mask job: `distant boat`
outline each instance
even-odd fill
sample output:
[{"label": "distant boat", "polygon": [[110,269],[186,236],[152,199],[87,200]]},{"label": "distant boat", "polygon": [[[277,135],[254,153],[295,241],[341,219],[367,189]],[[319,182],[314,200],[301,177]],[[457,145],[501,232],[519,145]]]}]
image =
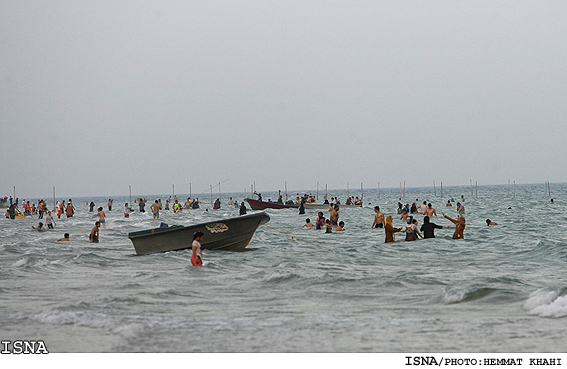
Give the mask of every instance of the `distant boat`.
[{"label": "distant boat", "polygon": [[[306,203],[305,202],[304,207],[310,209],[329,209],[331,205],[332,204],[322,204],[310,203]],[[345,205],[339,204],[339,209],[348,208],[361,208],[363,204],[359,205]]]},{"label": "distant boat", "polygon": [[271,219],[266,213],[255,213],[234,218],[224,219],[209,222],[190,226],[182,226],[178,225],[161,227],[147,230],[132,232],[128,234],[128,238],[132,241],[137,255],[142,255],[186,249],[192,248],[193,234],[198,231],[203,233],[204,237],[201,243],[203,250],[216,250],[241,251],[246,248],[258,226],[266,223]]},{"label": "distant boat", "polygon": [[289,204],[282,204],[274,202],[267,202],[259,200],[248,198],[245,199],[245,201],[248,202],[252,209],[253,210],[277,209],[292,208],[299,208],[300,205],[295,203]]}]

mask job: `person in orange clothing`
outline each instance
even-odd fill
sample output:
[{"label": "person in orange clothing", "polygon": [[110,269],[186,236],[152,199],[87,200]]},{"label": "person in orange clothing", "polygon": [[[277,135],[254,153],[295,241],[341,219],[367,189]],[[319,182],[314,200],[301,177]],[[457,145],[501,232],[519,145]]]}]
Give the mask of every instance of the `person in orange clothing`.
[{"label": "person in orange clothing", "polygon": [[385,243],[394,242],[395,242],[395,232],[401,232],[403,228],[394,228],[392,224],[392,219],[391,215],[386,217],[385,234],[386,234]]},{"label": "person in orange clothing", "polygon": [[452,238],[455,239],[463,239],[464,237],[464,231],[466,224],[465,225],[465,220],[462,214],[462,213],[459,212],[458,217],[456,220],[449,217],[443,213],[442,213],[444,217],[454,223],[456,229],[454,233]]}]

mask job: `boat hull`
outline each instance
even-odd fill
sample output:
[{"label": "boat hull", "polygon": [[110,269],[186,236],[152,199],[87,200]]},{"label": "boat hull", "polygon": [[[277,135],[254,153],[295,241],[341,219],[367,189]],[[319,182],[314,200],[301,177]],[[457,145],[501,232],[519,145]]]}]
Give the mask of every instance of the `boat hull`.
[{"label": "boat hull", "polygon": [[253,210],[277,209],[292,208],[299,208],[299,204],[282,204],[270,202],[266,202],[254,199],[246,198],[245,201],[249,203],[249,204]]},{"label": "boat hull", "polygon": [[246,248],[258,226],[268,222],[270,218],[266,213],[256,213],[234,218],[225,219],[189,226],[172,226],[164,228],[158,228],[142,231],[132,232],[128,235],[134,246],[137,255],[144,255],[192,248],[193,234],[199,231],[203,233],[204,237],[201,243],[202,249],[211,250],[241,251]]}]

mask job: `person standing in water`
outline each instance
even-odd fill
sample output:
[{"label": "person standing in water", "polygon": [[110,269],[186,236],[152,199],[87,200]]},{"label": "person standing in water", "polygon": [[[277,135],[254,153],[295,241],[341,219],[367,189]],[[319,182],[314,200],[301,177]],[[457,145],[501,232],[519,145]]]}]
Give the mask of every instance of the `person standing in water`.
[{"label": "person standing in water", "polygon": [[383,228],[384,226],[384,215],[380,210],[379,206],[375,206],[374,208],[375,214],[374,220],[372,225],[371,228]]},{"label": "person standing in water", "polygon": [[99,207],[98,210],[97,214],[93,216],[93,218],[98,216],[99,218],[99,223],[101,223],[105,229],[105,214],[102,207]]},{"label": "person standing in water", "polygon": [[338,225],[339,213],[339,205],[335,205],[330,207],[330,221],[332,226],[336,226]]},{"label": "person standing in water", "polygon": [[465,220],[462,214],[460,213],[459,212],[458,217],[456,220],[449,217],[443,213],[442,213],[444,217],[454,223],[456,229],[454,233],[452,238],[455,239],[463,239],[464,237],[464,231],[466,224],[465,225]]},{"label": "person standing in water", "polygon": [[71,199],[69,199],[69,202],[66,208],[66,214],[67,218],[72,217],[73,217],[75,210]]},{"label": "person standing in water", "polygon": [[403,228],[394,228],[392,224],[392,217],[387,215],[386,219],[385,232],[386,237],[385,238],[385,243],[394,242],[395,242],[395,232],[401,232]]},{"label": "person standing in water", "polygon": [[155,200],[154,204],[152,204],[150,208],[151,208],[153,216],[153,219],[159,219],[159,204],[158,200]]},{"label": "person standing in water", "polygon": [[449,226],[441,226],[437,225],[434,223],[430,222],[430,218],[427,216],[424,217],[424,222],[420,229],[423,233],[423,238],[435,238],[434,231],[436,229],[449,228]]},{"label": "person standing in water", "polygon": [[52,216],[52,215],[51,211],[48,211],[48,213],[46,217],[46,222],[47,226],[49,229],[53,229],[56,224]]},{"label": "person standing in water", "polygon": [[99,242],[99,234],[100,222],[96,220],[95,225],[92,229],[90,234],[89,237],[90,242],[97,243]]},{"label": "person standing in water", "polygon": [[201,266],[203,265],[202,256],[201,243],[205,235],[201,232],[195,232],[193,237],[192,248],[193,253],[192,254],[191,258],[191,262],[193,266]]},{"label": "person standing in water", "polygon": [[427,206],[426,211],[426,215],[431,218],[433,216],[437,217],[436,210],[433,208],[431,203],[430,202]]},{"label": "person standing in water", "polygon": [[408,241],[414,241],[418,239],[419,236],[419,238],[423,238],[417,229],[417,225],[415,224],[414,219],[410,217],[409,219],[408,217],[406,228],[404,232],[406,233],[406,237],[405,240]]},{"label": "person standing in water", "polygon": [[56,205],[56,214],[58,218],[59,220],[62,213],[62,206],[60,202],[58,201]]}]

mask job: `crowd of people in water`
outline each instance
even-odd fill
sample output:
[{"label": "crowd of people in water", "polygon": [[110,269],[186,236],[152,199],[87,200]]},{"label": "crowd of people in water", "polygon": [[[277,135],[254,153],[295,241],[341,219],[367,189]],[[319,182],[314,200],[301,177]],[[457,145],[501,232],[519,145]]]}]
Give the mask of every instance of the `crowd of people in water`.
[{"label": "crowd of people in water", "polygon": [[[438,225],[431,220],[438,217],[437,211],[430,202],[424,201],[419,205],[420,200],[416,199],[412,204],[398,202],[396,212],[400,221],[404,222],[404,226],[395,228],[393,224],[394,217],[383,213],[378,206],[374,206],[374,216],[371,228],[383,229],[386,243],[394,242],[396,233],[405,234],[405,241],[414,241],[420,239],[434,238],[436,229],[450,228],[450,225]],[[54,213],[47,208],[46,200],[40,199],[37,204],[24,200],[21,204],[23,212],[19,210],[18,203],[20,199],[4,198],[4,203],[7,207],[5,217],[12,219],[24,216],[37,216],[41,222],[32,228],[38,231],[45,231],[56,226],[56,217],[58,221],[63,216],[70,218],[74,216],[76,210],[72,200],[55,202]],[[330,233],[345,231],[345,221],[339,221],[339,212],[341,203],[337,196],[328,200],[325,194],[323,204],[329,205],[327,218],[323,211],[319,211],[313,223],[310,218],[305,219],[304,228],[312,228]],[[184,209],[199,209],[201,205],[200,199],[188,197],[184,202],[175,196],[170,196],[162,203],[162,199],[156,199],[150,206],[150,210],[154,219],[159,219],[160,211],[167,211],[171,210],[175,213],[182,213]],[[461,200],[456,202],[457,218],[452,218],[441,211],[442,216],[454,225],[453,239],[463,239],[466,226],[465,213],[465,198],[461,195]],[[95,213],[92,217],[97,219],[89,235],[90,242],[98,242],[100,229],[106,227],[106,215],[102,206],[97,207],[95,212],[96,203],[92,202],[86,204],[90,213]],[[193,265],[198,266],[202,265],[202,256],[201,245],[204,235],[195,233],[192,245],[193,251],[191,261]],[[315,196],[306,194],[301,197],[298,193],[294,201],[286,197],[285,204],[302,204],[315,203]],[[239,215],[244,215],[248,212],[244,201],[239,202],[230,197],[226,206],[239,209]],[[145,213],[147,199],[138,197],[135,201],[140,213]],[[344,205],[362,205],[362,199],[350,195]],[[128,219],[134,210],[129,203],[125,203],[123,210],[124,217]],[[212,208],[221,209],[221,201],[218,197],[214,202]],[[112,211],[114,199],[109,199],[106,204],[108,211]],[[69,241],[70,237],[69,233],[65,233],[63,238],[57,240],[58,242]],[[486,218],[486,226],[494,226],[499,224]],[[452,207],[455,200],[450,198],[444,206]],[[423,224],[419,226],[417,214],[423,215]],[[281,191],[277,203],[284,203]],[[299,206],[300,214],[305,214],[304,206]],[[258,199],[262,200],[261,194],[254,192]]]},{"label": "crowd of people in water", "polygon": [[[47,207],[46,201],[42,199],[38,200],[38,205],[29,201],[24,200],[20,203],[18,198],[14,199],[11,196],[1,199],[6,208],[5,217],[9,219],[14,219],[22,217],[37,216],[41,220],[37,226],[32,226],[32,229],[42,232],[48,229],[53,229],[56,225],[55,217],[60,220],[62,216],[69,218],[74,216],[76,209],[71,198],[66,204],[65,200],[57,201],[54,210],[54,215]],[[159,219],[160,211],[165,210],[169,211],[171,209],[175,213],[182,213],[184,209],[198,209],[201,207],[199,198],[192,199],[189,197],[182,203],[176,196],[170,197],[164,201],[164,206],[161,199],[157,199],[150,207],[154,219]],[[98,242],[100,228],[106,228],[106,215],[102,206],[99,206],[92,217],[97,219],[89,235],[90,242]],[[244,202],[239,203],[231,197],[228,202],[228,206],[240,209],[240,215],[245,215],[247,211]],[[139,208],[139,213],[146,213],[145,207],[148,199],[143,198],[137,198],[135,201]],[[125,203],[123,213],[125,218],[129,218],[133,210],[129,203]],[[95,212],[96,204],[92,201],[86,205],[91,213]],[[217,198],[213,205],[212,209],[220,209],[221,205],[220,198]],[[109,199],[106,204],[108,211],[112,211],[114,199]],[[65,233],[63,238],[57,241],[69,241],[69,234]],[[20,210],[20,205],[23,210]]]},{"label": "crowd of people in water", "polygon": [[[398,214],[402,220],[406,223],[405,227],[394,228],[393,223],[393,218],[391,215],[385,216],[378,205],[374,207],[375,214],[371,228],[377,228],[384,229],[385,233],[385,243],[395,242],[395,233],[405,233],[405,241],[414,241],[420,238],[435,238],[434,231],[436,229],[450,228],[447,226],[441,226],[431,222],[431,217],[437,217],[436,211],[431,204],[424,201],[420,208],[414,203],[410,209],[409,204],[403,205],[398,202]],[[341,232],[345,230],[345,223],[339,220],[339,215],[340,205],[336,204],[330,204],[329,213],[329,217],[325,218],[324,214],[321,210],[313,224],[310,218],[307,218],[303,227],[308,228],[325,229],[325,233],[332,233],[332,229],[335,228],[335,232]],[[458,201],[457,206],[458,217],[454,219],[442,213],[444,217],[452,222],[455,226],[454,239],[459,239],[464,238],[465,220],[465,207]],[[421,213],[424,217],[423,225],[418,229],[418,222],[412,214]],[[498,224],[487,219],[487,225],[496,225]],[[450,199],[447,206],[452,206]]]}]

